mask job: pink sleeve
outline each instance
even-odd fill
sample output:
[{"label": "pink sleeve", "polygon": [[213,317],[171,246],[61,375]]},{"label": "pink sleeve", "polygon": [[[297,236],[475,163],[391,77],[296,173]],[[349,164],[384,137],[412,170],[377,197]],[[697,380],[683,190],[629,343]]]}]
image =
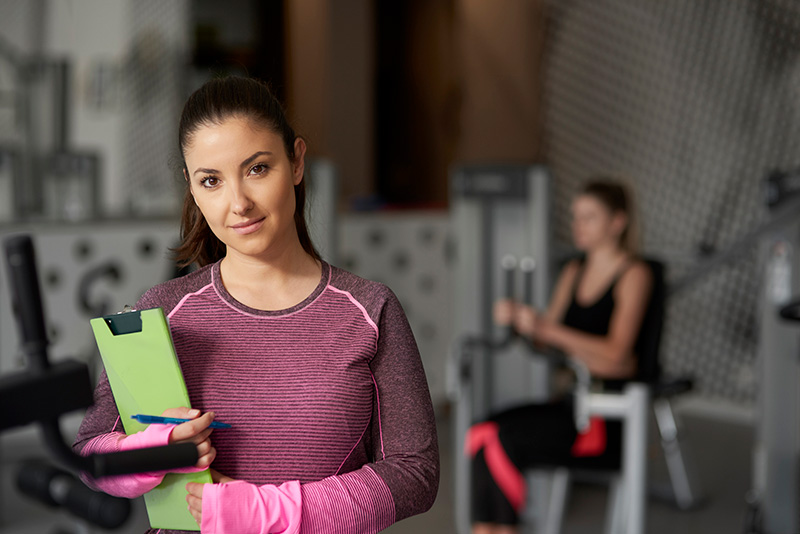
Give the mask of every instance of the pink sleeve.
[{"label": "pink sleeve", "polygon": [[365,467],[357,471],[302,485],[297,482],[287,482],[280,486],[268,485],[260,486],[240,481],[224,484],[206,484],[203,491],[202,516],[202,532],[210,534],[337,534],[362,534],[377,533],[394,523],[395,517],[394,503],[388,487],[370,468]]},{"label": "pink sleeve", "polygon": [[370,467],[366,466],[356,471],[324,479],[320,481],[306,484],[301,487],[303,499],[301,534],[346,533],[368,534],[380,532],[394,523],[396,518],[394,499],[387,485]]},{"label": "pink sleeve", "polygon": [[241,481],[222,484],[206,484],[203,489],[201,531],[206,534],[298,534],[300,530],[302,499],[299,481],[291,481],[278,486],[268,484],[260,486]]},{"label": "pink sleeve", "polygon": [[[170,425],[149,425],[145,430],[128,436],[123,433],[115,432],[99,435],[87,443],[81,451],[81,455],[86,456],[93,454],[110,453],[142,448],[162,446],[169,444],[169,437],[174,426]],[[160,484],[167,471],[141,473],[104,477],[96,479],[84,473],[80,475],[82,480],[90,486],[111,495],[128,498],[138,497],[151,490]],[[200,470],[193,467],[179,470],[183,472]]]}]

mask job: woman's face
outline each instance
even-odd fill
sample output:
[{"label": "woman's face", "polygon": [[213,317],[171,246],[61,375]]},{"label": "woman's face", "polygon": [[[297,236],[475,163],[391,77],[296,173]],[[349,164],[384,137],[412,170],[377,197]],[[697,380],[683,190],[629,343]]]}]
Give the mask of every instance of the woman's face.
[{"label": "woman's face", "polygon": [[627,217],[621,212],[614,213],[603,203],[595,197],[588,195],[580,195],[572,202],[572,231],[574,243],[577,249],[585,252],[601,246],[618,246],[623,232],[627,224]]},{"label": "woman's face", "polygon": [[184,150],[184,157],[190,189],[196,203],[212,231],[227,247],[227,256],[235,254],[266,259],[280,254],[299,244],[294,221],[295,205],[294,187],[303,179],[305,144],[299,137],[295,142],[295,160],[290,162],[281,137],[271,130],[260,127],[247,119],[229,118],[220,124],[204,126],[197,130]]}]

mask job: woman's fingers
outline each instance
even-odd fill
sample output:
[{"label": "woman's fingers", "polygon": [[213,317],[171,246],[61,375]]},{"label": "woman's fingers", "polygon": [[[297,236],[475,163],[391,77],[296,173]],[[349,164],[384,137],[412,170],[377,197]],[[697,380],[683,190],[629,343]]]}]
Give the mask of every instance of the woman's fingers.
[{"label": "woman's fingers", "polygon": [[190,512],[198,524],[201,525],[202,515],[202,497],[204,484],[196,483],[187,483],[186,488],[188,493],[186,499],[188,506]]},{"label": "woman's fingers", "polygon": [[210,441],[206,440],[197,445],[198,460],[194,467],[203,468],[210,466],[216,456],[216,449],[212,445]]},{"label": "woman's fingers", "polygon": [[198,434],[193,437],[188,439],[187,441],[191,441],[198,444],[209,439],[213,431],[214,430],[210,428],[206,428],[206,429],[202,431]]},{"label": "woman's fingers", "polygon": [[170,436],[170,443],[174,443],[178,442],[191,440],[197,443],[206,439],[210,435],[211,431],[208,427],[213,421],[215,416],[214,412],[207,412],[201,416],[181,424],[176,425]]},{"label": "woman's fingers", "polygon": [[213,483],[227,483],[235,481],[233,478],[227,476],[220,473],[212,468],[210,471],[212,478]]},{"label": "woman's fingers", "polygon": [[189,510],[191,514],[195,520],[198,525],[198,526],[202,526],[202,517],[201,510],[199,511],[190,504],[189,506]]},{"label": "woman's fingers", "polygon": [[211,450],[213,448],[210,440],[205,440],[197,444],[198,455],[201,456],[208,454]]},{"label": "woman's fingers", "polygon": [[216,457],[216,450],[211,443],[210,436],[214,430],[209,427],[215,417],[214,411],[203,414],[198,410],[185,407],[178,407],[165,410],[161,416],[172,418],[189,419],[189,421],[175,425],[169,436],[169,444],[173,444],[186,442],[194,443],[197,447],[198,460],[194,467],[201,468],[208,468]]},{"label": "woman's fingers", "polygon": [[506,326],[511,324],[514,318],[515,308],[515,303],[509,299],[501,299],[496,302],[493,307],[493,318],[495,323],[501,326]]},{"label": "woman's fingers", "polygon": [[216,456],[216,450],[214,447],[210,447],[208,451],[204,454],[201,454],[198,450],[198,462],[194,465],[199,468],[205,468],[210,466],[214,460]]},{"label": "woman's fingers", "polygon": [[520,306],[517,310],[514,319],[514,324],[517,331],[522,334],[531,337],[535,336],[538,324],[538,315],[534,309],[526,306]]},{"label": "woman's fingers", "polygon": [[201,483],[189,482],[186,486],[187,492],[192,496],[198,498],[202,498],[203,490],[205,485]]},{"label": "woman's fingers", "polygon": [[193,419],[197,417],[201,414],[200,410],[188,408],[189,407],[175,407],[164,410],[164,411],[161,415],[165,417],[187,419]]}]

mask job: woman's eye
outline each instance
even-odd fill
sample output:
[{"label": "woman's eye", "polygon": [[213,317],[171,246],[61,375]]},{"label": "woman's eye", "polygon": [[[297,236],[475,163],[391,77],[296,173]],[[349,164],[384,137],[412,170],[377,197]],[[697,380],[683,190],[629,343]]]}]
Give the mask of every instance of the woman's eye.
[{"label": "woman's eye", "polygon": [[262,174],[267,171],[268,167],[264,164],[255,164],[250,170],[250,174]]},{"label": "woman's eye", "polygon": [[200,184],[204,187],[207,188],[211,188],[216,186],[219,182],[218,178],[217,178],[213,176],[206,176],[200,180]]}]

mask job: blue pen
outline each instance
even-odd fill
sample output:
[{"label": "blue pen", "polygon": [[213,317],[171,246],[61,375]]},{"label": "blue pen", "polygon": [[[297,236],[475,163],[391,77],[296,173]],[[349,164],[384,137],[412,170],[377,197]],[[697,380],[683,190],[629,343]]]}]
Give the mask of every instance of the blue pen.
[{"label": "blue pen", "polygon": [[[131,419],[135,419],[139,422],[145,424],[179,424],[190,421],[192,419],[175,418],[171,418],[159,416],[136,414],[137,415],[131,415]],[[230,424],[214,421],[208,426],[211,428],[222,429],[233,428]]]}]

